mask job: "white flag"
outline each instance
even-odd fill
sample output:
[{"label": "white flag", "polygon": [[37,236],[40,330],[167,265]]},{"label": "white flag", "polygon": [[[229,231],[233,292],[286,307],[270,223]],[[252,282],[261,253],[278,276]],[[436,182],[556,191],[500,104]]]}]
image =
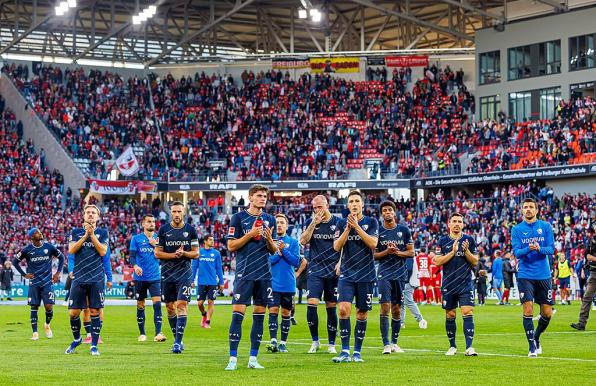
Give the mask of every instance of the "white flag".
[{"label": "white flag", "polygon": [[116,165],[122,175],[127,176],[131,176],[135,174],[140,168],[139,163],[133,151],[132,147],[129,146],[116,160]]}]

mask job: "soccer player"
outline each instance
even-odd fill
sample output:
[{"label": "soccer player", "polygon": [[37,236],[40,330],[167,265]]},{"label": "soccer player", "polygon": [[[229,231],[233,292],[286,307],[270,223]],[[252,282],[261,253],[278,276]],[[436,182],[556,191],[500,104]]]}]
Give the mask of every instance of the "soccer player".
[{"label": "soccer player", "polygon": [[155,335],[154,342],[162,342],[167,339],[162,332],[161,284],[160,281],[160,270],[159,261],[155,258],[155,254],[154,250],[157,242],[155,231],[156,225],[154,216],[150,214],[145,214],[141,221],[143,232],[132,237],[130,241],[129,252],[129,258],[134,270],[133,279],[135,283],[135,295],[137,302],[137,319],[140,335],[137,340],[144,343],[147,339],[145,332],[145,301],[148,291],[151,298],[154,314]]},{"label": "soccer player", "polygon": [[83,217],[84,221],[83,227],[73,229],[70,234],[68,253],[74,256],[73,278],[69,302],[70,323],[74,340],[66,350],[64,354],[72,354],[82,341],[80,333],[81,326],[80,314],[83,309],[89,308],[91,319],[91,331],[92,339],[90,351],[93,356],[100,355],[97,346],[99,339],[102,323],[99,310],[103,308],[105,296],[105,285],[111,290],[112,284],[112,269],[106,270],[106,259],[109,267],[108,240],[108,233],[106,229],[96,227],[100,214],[99,208],[94,205],[85,205]]},{"label": "soccer player", "polygon": [[[202,315],[201,328],[211,328],[211,321],[214,310],[214,302],[216,298],[217,291],[223,291],[224,278],[223,274],[221,254],[214,247],[214,238],[211,234],[204,237],[204,247],[199,250],[199,259],[192,261],[192,276],[193,286],[198,273],[198,308]],[[204,303],[206,299],[208,303],[207,310],[205,310]]]},{"label": "soccer player", "polygon": [[251,345],[248,368],[255,369],[264,369],[257,361],[258,352],[263,333],[264,319],[264,314],[272,294],[269,255],[277,252],[278,248],[274,238],[276,234],[276,221],[274,217],[264,212],[269,190],[266,186],[255,184],[249,188],[249,208],[233,215],[230,221],[227,246],[230,252],[236,252],[236,276],[234,282],[233,312],[229,332],[230,358],[226,370],[237,370],[237,352],[242,333],[242,324],[247,307],[253,300],[253,322],[250,335]]},{"label": "soccer player", "polygon": [[[277,228],[278,252],[270,256],[272,283],[272,298],[269,304],[269,328],[271,340],[271,344],[266,347],[270,352],[288,352],[286,344],[290,329],[291,323],[291,314],[293,306],[293,299],[296,292],[296,274],[295,269],[299,268],[298,275],[306,266],[306,261],[301,258],[300,253],[300,247],[298,241],[285,234],[288,228],[288,218],[283,214],[277,214],[275,217]],[[277,342],[278,320],[279,309],[280,305],[282,310],[281,339],[278,347]]]},{"label": "soccer player", "polygon": [[431,277],[431,257],[427,254],[425,250],[421,250],[421,251],[416,257],[416,262],[418,270],[418,276],[420,280],[420,287],[416,290],[417,296],[416,294],[415,299],[420,305],[426,299],[427,304],[431,304],[433,300],[433,281]]},{"label": "soccer player", "polygon": [[491,269],[492,277],[492,287],[498,299],[498,305],[503,305],[502,292],[501,292],[503,281],[503,261],[501,257],[501,252],[496,250],[495,254],[495,258],[492,263]]},{"label": "soccer player", "polygon": [[[396,224],[395,212],[396,206],[392,201],[384,201],[380,206],[381,215],[383,219],[383,224],[380,228],[377,250],[374,255],[375,259],[380,260],[378,268],[378,279],[379,297],[381,306],[380,315],[380,323],[381,337],[384,345],[383,354],[404,352],[398,345],[398,341],[401,325],[401,308],[404,298],[403,287],[404,283],[408,278],[408,274],[405,259],[414,257],[414,247],[410,230],[405,226]],[[392,317],[391,323],[392,337],[389,341],[389,314],[390,310]]]},{"label": "soccer player", "polygon": [[445,325],[450,344],[450,348],[445,355],[452,356],[456,354],[456,307],[460,307],[463,318],[463,327],[466,344],[465,356],[478,356],[472,346],[475,326],[473,317],[474,297],[474,291],[472,277],[472,270],[478,262],[479,258],[476,252],[476,244],[474,238],[463,233],[464,223],[463,216],[459,213],[452,213],[449,222],[449,235],[441,238],[438,243],[438,253],[434,259],[436,264],[443,267],[443,280],[441,289],[443,300],[442,305],[446,312],[446,321]]},{"label": "soccer player", "polygon": [[333,247],[335,234],[341,220],[330,213],[328,201],[324,195],[318,195],[312,200],[313,212],[312,217],[306,221],[304,230],[300,238],[300,244],[305,246],[309,244],[310,251],[308,256],[307,281],[307,321],[312,340],[312,344],[307,353],[316,353],[320,347],[318,332],[318,304],[324,298],[327,316],[328,352],[336,355],[335,343],[337,332],[337,291],[338,279],[335,268],[339,260],[339,254]]},{"label": "soccer player", "polygon": [[161,226],[158,232],[158,242],[155,248],[155,257],[161,260],[162,298],[166,303],[169,324],[175,339],[172,349],[172,353],[181,354],[183,350],[183,336],[187,321],[188,305],[191,299],[192,277],[191,260],[197,258],[199,254],[199,246],[198,235],[194,226],[184,221],[185,211],[184,205],[180,201],[175,201],[170,204],[171,222]]},{"label": "soccer player", "polygon": [[[522,203],[522,209],[523,221],[511,229],[511,241],[514,255],[518,260],[518,288],[523,308],[523,325],[529,345],[528,357],[535,357],[543,352],[539,340],[542,333],[546,330],[552,316],[552,305],[554,304],[551,289],[551,275],[549,259],[554,253],[554,237],[551,225],[546,222],[537,219],[538,209],[536,201],[528,197]],[[533,302],[540,304],[540,316],[536,329],[534,329],[533,316]]]},{"label": "soccer player", "polygon": [[[64,255],[53,245],[44,241],[44,237],[38,228],[31,228],[26,234],[32,242],[16,255],[16,259],[20,262],[24,260],[27,262],[27,273],[24,272],[19,263],[14,264],[17,271],[25,278],[30,280],[28,292],[28,304],[30,307],[30,320],[33,333],[31,340],[35,341],[39,339],[38,326],[38,310],[43,300],[45,311],[45,319],[44,330],[47,338],[51,339],[53,335],[50,325],[53,315],[53,306],[55,303],[55,295],[52,288],[52,283],[58,283],[64,262]],[[52,274],[52,258],[58,258],[58,267],[56,273]]]},{"label": "soccer player", "polygon": [[[334,243],[334,249],[342,254],[337,267],[339,277],[338,284],[338,294],[340,317],[339,323],[342,348],[340,355],[332,359],[334,363],[351,362],[363,362],[361,355],[361,350],[365,335],[367,324],[367,317],[368,311],[372,310],[372,300],[375,277],[374,251],[378,241],[378,223],[376,219],[363,215],[364,200],[362,194],[357,191],[351,191],[348,196],[348,204],[349,214],[346,221],[339,222]],[[355,345],[353,354],[350,359],[350,337],[351,333],[350,318],[353,298],[356,298],[356,324],[354,329]]]},{"label": "soccer player", "polygon": [[561,252],[559,255],[558,261],[555,268],[555,277],[557,277],[559,281],[560,297],[561,297],[560,304],[571,304],[571,301],[569,300],[570,292],[570,281],[572,273],[571,268],[567,259],[566,258],[565,253]]}]

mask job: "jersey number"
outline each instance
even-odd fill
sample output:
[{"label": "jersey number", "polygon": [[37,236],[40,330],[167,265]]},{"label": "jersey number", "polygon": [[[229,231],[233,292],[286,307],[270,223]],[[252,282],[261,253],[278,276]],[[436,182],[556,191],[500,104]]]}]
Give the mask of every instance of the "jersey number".
[{"label": "jersey number", "polygon": [[270,299],[272,299],[273,298],[272,293],[272,288],[270,287],[268,287],[267,290],[268,295],[266,296]]},{"label": "jersey number", "polygon": [[182,292],[184,296],[191,296],[191,287],[187,286],[183,286],[182,288]]}]

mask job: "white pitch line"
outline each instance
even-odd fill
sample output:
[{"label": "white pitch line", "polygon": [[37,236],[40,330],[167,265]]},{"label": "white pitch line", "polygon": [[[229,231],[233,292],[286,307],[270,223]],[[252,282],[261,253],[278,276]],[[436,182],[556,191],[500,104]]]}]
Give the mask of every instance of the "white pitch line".
[{"label": "white pitch line", "polygon": [[[474,335],[475,337],[482,336],[516,336],[520,335],[525,336],[525,333],[521,332],[513,332],[509,333],[475,333]],[[583,332],[575,331],[564,331],[546,332],[545,335],[566,334],[573,334],[577,335],[590,334],[595,334],[596,330],[592,331],[581,331]],[[423,335],[405,335],[406,339],[419,338],[439,337],[440,338],[446,337],[446,334],[431,335],[425,334]],[[301,338],[299,339],[292,339],[295,341],[311,341],[311,339]],[[374,337],[369,337],[367,334],[366,339],[382,339],[378,336]],[[400,333],[400,338],[405,336]]]},{"label": "white pitch line", "polygon": [[[592,359],[573,358],[555,357],[542,356],[538,356],[537,359],[544,359],[560,361],[568,361],[581,362],[596,363],[596,360]],[[526,355],[508,354],[486,353],[484,352],[479,352],[478,355],[481,356],[507,357],[514,358],[528,358]],[[406,348],[403,350],[407,353],[408,351],[426,353],[445,353],[441,350],[421,349],[410,349]],[[375,349],[380,351],[384,347],[376,346],[363,346],[363,348],[370,349]],[[303,345],[310,346],[311,343],[292,342],[287,343],[290,345]],[[398,357],[404,354],[397,354]]]}]

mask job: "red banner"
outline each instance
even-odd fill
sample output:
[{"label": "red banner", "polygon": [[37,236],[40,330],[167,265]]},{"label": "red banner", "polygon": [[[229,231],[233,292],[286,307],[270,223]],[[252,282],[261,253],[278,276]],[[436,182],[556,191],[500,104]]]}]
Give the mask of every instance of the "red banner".
[{"label": "red banner", "polygon": [[89,187],[91,192],[112,195],[132,195],[138,193],[155,193],[157,190],[157,183],[150,181],[123,181],[89,180]]},{"label": "red banner", "polygon": [[386,66],[391,67],[428,67],[429,63],[429,59],[428,56],[387,56],[385,58]]}]

